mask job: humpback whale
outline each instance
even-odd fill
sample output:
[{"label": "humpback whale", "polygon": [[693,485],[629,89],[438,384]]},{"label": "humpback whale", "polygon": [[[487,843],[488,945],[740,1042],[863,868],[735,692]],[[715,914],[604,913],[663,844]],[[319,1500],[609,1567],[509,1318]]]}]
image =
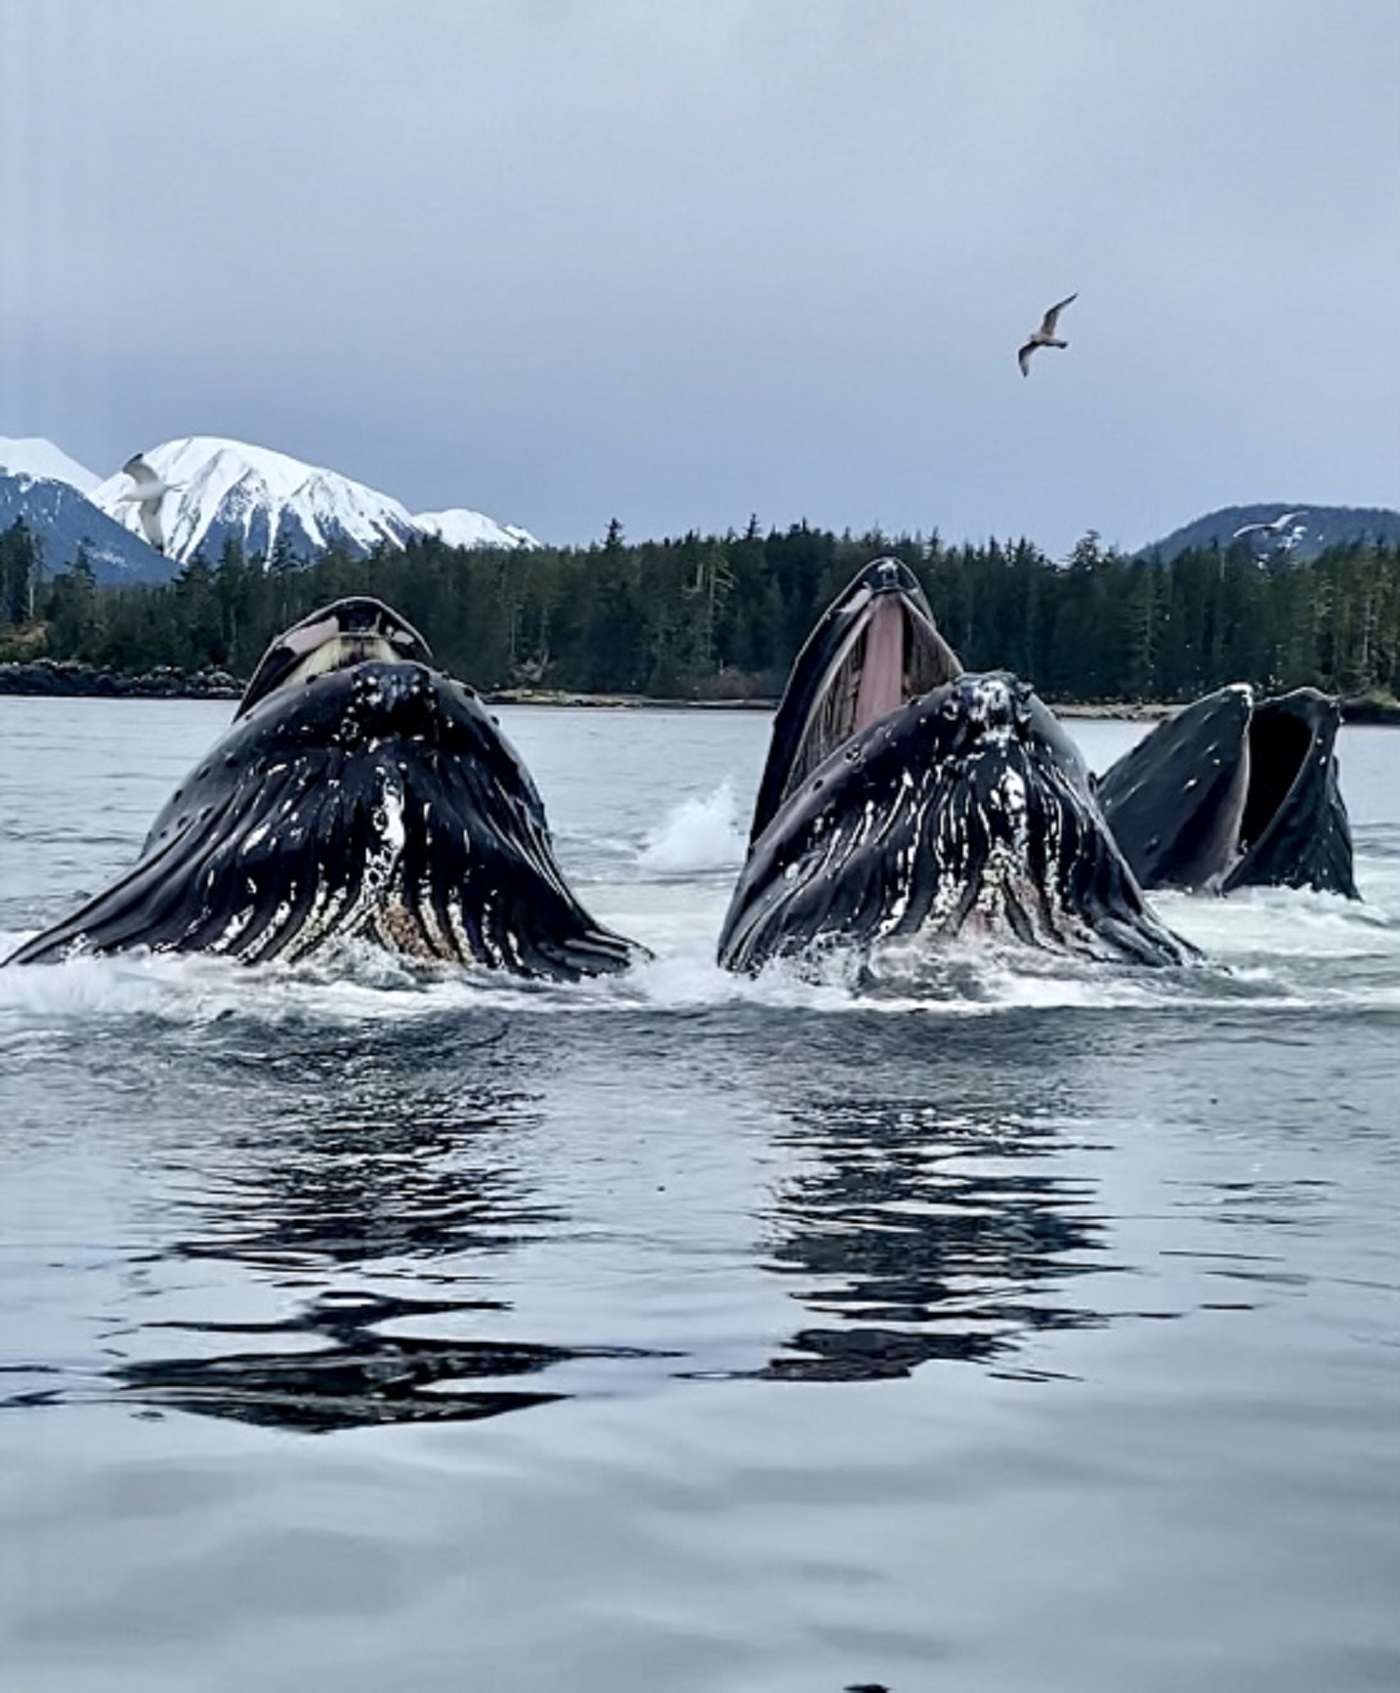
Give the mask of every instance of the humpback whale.
[{"label": "humpback whale", "polygon": [[530,977],[569,979],[624,969],[644,951],[593,921],[570,889],[555,859],[544,808],[531,776],[473,689],[436,670],[424,637],[392,609],[375,599],[356,596],[317,611],[273,642],[259,664],[228,730],[158,813],[135,865],[75,913],[21,947],[9,963],[52,962],[76,952],[105,953],[141,946],[157,951],[218,953],[248,963],[302,959],[334,939],[363,938],[410,957],[484,966]]},{"label": "humpback whale", "polygon": [[1099,800],[1121,848],[1144,887],[1169,886],[1225,892],[1249,885],[1280,885],[1335,892],[1357,899],[1351,836],[1334,747],[1341,716],[1338,701],[1308,687],[1257,703],[1248,684],[1234,684],[1205,696],[1164,722],[1114,764],[1098,783]]},{"label": "humpback whale", "polygon": [[1026,683],[1006,672],[966,673],[940,636],[912,574],[894,560],[880,560],[862,570],[824,616],[799,655],[777,716],[756,809],[751,847],[733,895],[717,948],[721,965],[754,973],[772,959],[840,946],[867,950],[879,942],[913,936],[997,935],[1079,956],[1162,965],[1186,962],[1197,954],[1154,916],[1101,815],[1088,772],[1071,740]]}]

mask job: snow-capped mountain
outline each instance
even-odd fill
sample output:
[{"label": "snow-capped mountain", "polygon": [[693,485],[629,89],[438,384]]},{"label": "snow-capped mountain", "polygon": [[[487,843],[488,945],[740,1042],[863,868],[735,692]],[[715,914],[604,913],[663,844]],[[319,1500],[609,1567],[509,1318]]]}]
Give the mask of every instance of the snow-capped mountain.
[{"label": "snow-capped mountain", "polygon": [[[175,491],[167,495],[160,510],[168,557],[181,563],[200,551],[212,565],[230,535],[240,542],[245,553],[270,556],[279,545],[296,558],[307,558],[335,544],[360,557],[381,542],[400,547],[422,532],[440,535],[453,546],[537,546],[528,532],[466,508],[413,517],[399,501],[335,471],[314,466],[277,451],[224,438],[200,436],[171,440],[142,455]],[[120,472],[95,487],[92,500],[129,531],[140,528],[135,506],[119,499],[132,485]]]},{"label": "snow-capped mountain", "polygon": [[439,538],[451,547],[531,548],[542,545],[537,538],[520,526],[501,523],[483,513],[467,508],[452,508],[441,511],[415,513],[413,521],[419,529]]},{"label": "snow-capped mountain", "polygon": [[[247,552],[270,557],[279,543],[295,557],[306,558],[335,544],[361,556],[382,541],[400,547],[416,533],[412,518],[399,502],[337,472],[310,465],[284,454],[228,439],[201,436],[170,440],[142,455],[174,491],[166,495],[161,512],[167,556],[183,563],[200,550],[213,565],[228,537],[236,538]],[[133,504],[120,502],[132,483],[120,472],[98,485],[92,495],[94,502],[128,530],[139,528],[139,516]]]},{"label": "snow-capped mountain", "polygon": [[400,502],[339,473],[306,463],[276,451],[220,437],[182,437],[146,451],[143,456],[173,489],[162,502],[161,521],[166,540],[164,560],[144,543],[136,505],[122,498],[134,485],[122,471],[101,480],[45,438],[0,438],[0,519],[7,523],[22,517],[43,541],[49,570],[66,569],[84,542],[99,579],[106,582],[165,580],[197,552],[215,565],[227,537],[237,537],[246,555],[270,557],[279,544],[295,558],[306,559],[335,544],[361,556],[383,541],[399,548],[418,536],[436,535],[452,546],[522,548],[540,545],[528,531],[464,507],[412,516]]},{"label": "snow-capped mountain", "polygon": [[21,475],[66,483],[85,495],[90,495],[99,483],[99,477],[65,453],[53,443],[42,437],[11,438],[0,436],[0,471],[13,476]]}]

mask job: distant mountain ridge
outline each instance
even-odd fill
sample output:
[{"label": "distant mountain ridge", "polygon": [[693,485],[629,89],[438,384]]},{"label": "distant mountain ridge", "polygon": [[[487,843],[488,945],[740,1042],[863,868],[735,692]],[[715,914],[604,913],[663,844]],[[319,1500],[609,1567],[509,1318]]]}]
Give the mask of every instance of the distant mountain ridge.
[{"label": "distant mountain ridge", "polygon": [[[121,471],[102,480],[44,437],[0,438],[0,529],[22,519],[42,541],[48,571],[66,569],[84,543],[98,580],[105,584],[166,581],[198,551],[213,565],[228,538],[237,538],[245,553],[270,557],[276,549],[302,562],[335,545],[358,557],[382,543],[401,548],[416,537],[435,537],[452,547],[526,549],[542,544],[528,530],[465,507],[411,514],[400,502],[353,479],[276,451],[221,437],[183,437],[150,449],[143,455],[166,480],[178,485],[161,505],[167,556],[156,555],[140,535],[137,508],[120,498],[132,485]],[[1244,544],[1264,563],[1308,562],[1333,545],[1376,540],[1400,546],[1400,510],[1273,502],[1220,508],[1139,549],[1133,557],[1171,559],[1190,548]]]},{"label": "distant mountain ridge", "polygon": [[1284,518],[1291,519],[1281,530],[1240,536],[1240,541],[1263,559],[1307,563],[1331,546],[1378,540],[1389,545],[1400,544],[1400,511],[1384,508],[1308,505],[1294,501],[1223,507],[1196,519],[1137,551],[1135,557],[1159,556],[1165,563],[1192,548],[1230,547],[1239,531],[1255,525],[1275,526]]}]

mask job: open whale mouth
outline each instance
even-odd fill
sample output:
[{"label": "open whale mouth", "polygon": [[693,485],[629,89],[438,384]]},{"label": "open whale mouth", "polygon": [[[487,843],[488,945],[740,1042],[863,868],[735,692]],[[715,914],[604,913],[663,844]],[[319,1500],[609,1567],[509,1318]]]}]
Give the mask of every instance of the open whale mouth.
[{"label": "open whale mouth", "polygon": [[848,635],[826,669],[812,707],[808,712],[787,786],[790,790],[844,742],[909,701],[960,675],[961,666],[926,614],[901,587],[894,585],[867,592]]},{"label": "open whale mouth", "polygon": [[1246,786],[1236,839],[1236,855],[1221,882],[1222,891],[1256,883],[1306,886],[1356,897],[1349,826],[1339,786],[1334,748],[1341,712],[1335,701],[1305,687],[1254,706],[1244,749]]},{"label": "open whale mouth", "polygon": [[786,798],[839,747],[908,702],[962,675],[962,664],[937,629],[918,581],[901,561],[887,557],[864,567],[843,595],[827,611],[798,656],[774,724],[773,739],[755,811],[751,838],[756,840]]},{"label": "open whale mouth", "polygon": [[276,691],[310,682],[313,678],[367,662],[403,662],[432,663],[431,649],[415,628],[383,602],[368,596],[356,596],[339,601],[293,626],[265,653],[239,705],[235,718],[242,717]]},{"label": "open whale mouth", "polygon": [[1313,728],[1281,701],[1269,701],[1255,707],[1249,726],[1246,752],[1247,786],[1237,839],[1239,855],[1243,858],[1266,834],[1282,811],[1302,774],[1315,740]]},{"label": "open whale mouth", "polygon": [[1101,806],[1136,875],[1145,887],[1169,886],[1224,892],[1254,884],[1306,887],[1356,896],[1347,810],[1340,789],[1334,748],[1341,715],[1337,702],[1309,687],[1257,703],[1252,686],[1236,683],[1199,699],[1162,724],[1107,771],[1097,787]]}]

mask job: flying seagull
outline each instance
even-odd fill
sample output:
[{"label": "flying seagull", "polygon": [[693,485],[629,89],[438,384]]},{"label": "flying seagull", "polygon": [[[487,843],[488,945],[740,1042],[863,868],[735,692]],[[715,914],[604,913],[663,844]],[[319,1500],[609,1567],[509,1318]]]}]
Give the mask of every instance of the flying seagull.
[{"label": "flying seagull", "polygon": [[1056,338],[1055,333],[1060,312],[1077,298],[1077,291],[1050,307],[1045,313],[1039,328],[1032,332],[1025,344],[1020,347],[1017,357],[1023,377],[1029,375],[1029,365],[1032,354],[1041,347],[1067,348],[1069,342]]},{"label": "flying seagull", "polygon": [[1249,535],[1259,533],[1276,535],[1282,537],[1298,519],[1307,515],[1306,509],[1286,512],[1272,522],[1257,522],[1244,525],[1232,533],[1231,540],[1238,540]]},{"label": "flying seagull", "polygon": [[160,515],[162,502],[166,494],[183,485],[165,482],[139,452],[130,458],[122,468],[125,475],[131,479],[133,488],[116,496],[120,503],[135,503],[143,535],[154,550],[164,555],[165,543]]}]

